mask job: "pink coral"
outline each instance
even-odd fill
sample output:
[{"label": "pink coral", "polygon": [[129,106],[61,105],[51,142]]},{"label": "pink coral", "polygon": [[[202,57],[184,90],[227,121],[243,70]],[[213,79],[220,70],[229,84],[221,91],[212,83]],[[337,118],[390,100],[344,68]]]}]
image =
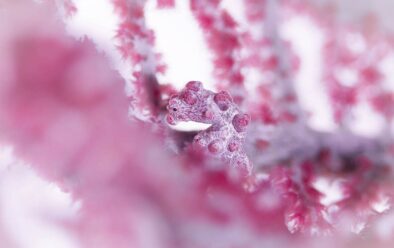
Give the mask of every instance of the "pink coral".
[{"label": "pink coral", "polygon": [[[275,0],[241,0],[244,12],[236,19],[222,1],[190,0],[190,7],[212,54],[216,89],[210,90],[199,81],[189,81],[181,91],[163,83],[158,75],[165,73],[165,66],[155,48],[155,35],[145,18],[147,0],[110,0],[119,19],[114,47],[131,69],[130,98],[124,93],[125,81],[102,54],[98,53],[90,40],[77,41],[65,35],[66,31],[56,15],[55,6],[66,12],[68,19],[77,10],[71,0],[36,4],[28,0],[4,1],[0,25],[0,142],[12,145],[18,157],[28,162],[40,176],[70,193],[74,200],[81,203],[75,220],[60,222],[83,247],[189,248],[232,247],[315,247],[316,236],[336,247],[345,247],[363,242],[389,248],[393,235],[391,228],[384,240],[378,232],[381,221],[392,215],[392,166],[394,155],[392,137],[393,91],[387,84],[391,78],[381,65],[391,58],[393,46],[389,30],[386,34],[368,24],[345,23],[334,10],[340,6],[319,4],[315,1]],[[322,131],[310,126],[308,118],[313,114],[305,110],[295,83],[298,70],[302,70],[303,58],[283,33],[285,21],[307,16],[321,32],[323,37],[321,60],[324,68],[320,76],[336,123],[331,130]],[[362,104],[382,119],[382,132],[372,137],[364,137],[352,129],[354,110]],[[171,125],[188,121],[208,124],[209,128],[199,131],[179,131]],[[0,242],[9,247],[14,246],[14,240],[7,236],[6,224],[0,219]],[[177,8],[174,0],[157,0],[158,9]],[[328,191],[336,187],[335,198]],[[374,15],[370,12],[365,18],[370,21]],[[352,39],[357,39],[358,47],[353,47]]]}]

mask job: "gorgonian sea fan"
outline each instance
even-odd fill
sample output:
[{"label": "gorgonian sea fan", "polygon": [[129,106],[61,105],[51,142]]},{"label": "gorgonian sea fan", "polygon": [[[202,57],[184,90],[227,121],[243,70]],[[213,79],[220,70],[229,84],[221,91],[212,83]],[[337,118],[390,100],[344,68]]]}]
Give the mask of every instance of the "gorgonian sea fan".
[{"label": "gorgonian sea fan", "polygon": [[[393,147],[391,125],[393,114],[393,94],[389,75],[380,67],[383,62],[393,57],[392,32],[377,24],[373,28],[364,21],[343,21],[336,9],[342,7],[337,1],[257,0],[237,0],[243,6],[241,18],[234,18],[222,0],[188,0],[191,14],[200,28],[212,57],[215,90],[208,90],[208,83],[191,78],[180,91],[159,81],[166,67],[155,47],[155,34],[145,19],[147,0],[110,0],[114,14],[120,18],[113,44],[123,61],[131,67],[131,97],[127,97],[124,88],[125,83],[106,56],[98,52],[90,40],[77,41],[68,36],[58,14],[70,19],[78,11],[76,1],[45,1],[39,4],[29,0],[8,1],[1,4],[0,23],[0,137],[2,143],[12,145],[17,156],[26,161],[43,177],[71,194],[81,205],[76,220],[60,224],[77,240],[80,247],[165,247],[200,248],[318,246],[323,240],[329,246],[346,247],[360,244],[388,247],[394,238],[393,229],[388,225],[384,239],[379,231],[385,218],[391,217]],[[323,33],[321,87],[325,89],[336,127],[327,133],[311,127],[308,122],[310,115],[303,106],[294,82],[298,71],[302,69],[302,58],[282,33],[286,21],[306,16]],[[381,134],[366,138],[352,130],[353,113],[359,104],[363,104],[382,117],[383,126]],[[190,121],[208,124],[208,128],[196,131],[181,131],[172,127],[176,123]],[[14,247],[14,241],[7,236],[5,223],[0,222],[0,240],[8,247]],[[166,11],[178,8],[176,0],[158,0],[155,4]],[[361,19],[370,20],[379,14],[367,12]],[[338,191],[333,200],[327,190],[335,186]],[[357,50],[348,40],[358,41]]]}]

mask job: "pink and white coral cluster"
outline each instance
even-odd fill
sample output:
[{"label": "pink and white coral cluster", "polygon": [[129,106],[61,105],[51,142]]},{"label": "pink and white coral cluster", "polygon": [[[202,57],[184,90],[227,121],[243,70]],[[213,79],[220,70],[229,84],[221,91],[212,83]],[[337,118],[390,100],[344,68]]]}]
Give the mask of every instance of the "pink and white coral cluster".
[{"label": "pink and white coral cluster", "polygon": [[[382,68],[383,63],[394,56],[391,33],[372,32],[369,25],[358,26],[341,21],[334,9],[342,7],[336,1],[258,0],[239,1],[244,11],[239,19],[226,9],[224,1],[205,1],[191,0],[189,5],[212,54],[216,90],[207,90],[208,82],[190,81],[179,91],[163,83],[158,75],[164,73],[165,66],[155,49],[154,31],[145,20],[147,0],[110,0],[119,21],[114,46],[131,68],[131,104],[125,92],[125,80],[114,69],[106,57],[98,52],[90,40],[77,41],[66,35],[66,30],[56,14],[58,6],[70,19],[78,10],[78,0],[37,3],[29,0],[7,1],[1,2],[0,25],[0,138],[2,143],[12,145],[17,156],[30,164],[40,176],[68,192],[81,205],[74,219],[57,221],[81,247],[191,248],[270,247],[318,247],[324,242],[330,247],[348,247],[362,242],[365,246],[390,247],[394,236],[393,224],[380,233],[383,221],[392,218],[393,176],[394,147],[392,141],[393,93],[390,76]],[[295,83],[296,74],[303,69],[303,58],[292,45],[291,39],[283,37],[283,27],[287,21],[302,16],[315,24],[323,36],[321,59],[323,66],[321,82],[332,111],[335,128],[321,132],[307,123],[312,114],[305,110]],[[376,114],[382,117],[382,132],[372,137],[364,137],[351,128],[355,107],[364,102]],[[196,122],[210,125],[206,130],[185,132],[172,127],[179,122]],[[19,242],[7,236],[7,225],[0,219],[0,242],[12,248]],[[163,11],[172,11],[177,8],[177,0],[157,0],[154,4]],[[328,191],[336,189],[334,196]],[[357,48],[351,41],[357,40]],[[174,143],[180,147],[171,149]]]}]

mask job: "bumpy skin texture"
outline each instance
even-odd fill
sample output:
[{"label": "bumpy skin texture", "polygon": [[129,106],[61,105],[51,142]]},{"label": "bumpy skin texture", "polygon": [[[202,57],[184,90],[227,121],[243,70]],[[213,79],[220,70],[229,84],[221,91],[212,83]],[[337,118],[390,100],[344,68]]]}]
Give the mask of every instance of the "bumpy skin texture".
[{"label": "bumpy skin texture", "polygon": [[250,122],[250,115],[241,112],[239,108],[234,103],[232,98],[228,92],[222,91],[217,93],[204,89],[202,83],[197,81],[190,81],[180,93],[172,96],[169,100],[167,108],[169,112],[167,116],[167,122],[173,125],[180,121],[192,121],[209,124],[213,124],[209,128],[199,133],[194,137],[193,144],[196,148],[204,148],[213,156],[221,159],[230,164],[230,166],[240,173],[245,176],[251,174],[252,166],[243,149],[243,145],[247,128]]}]

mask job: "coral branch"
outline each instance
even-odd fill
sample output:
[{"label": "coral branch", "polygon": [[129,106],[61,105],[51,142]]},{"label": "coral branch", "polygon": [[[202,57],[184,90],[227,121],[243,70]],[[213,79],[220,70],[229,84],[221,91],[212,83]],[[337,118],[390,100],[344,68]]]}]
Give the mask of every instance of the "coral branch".
[{"label": "coral branch", "polygon": [[133,88],[135,92],[133,108],[135,112],[144,112],[143,109],[148,109],[154,118],[160,111],[160,105],[161,97],[160,88],[156,77],[156,73],[164,73],[165,66],[160,61],[160,56],[154,52],[154,32],[146,26],[144,15],[144,8],[147,0],[112,0],[116,12],[120,18],[120,23],[117,31],[116,38],[119,42],[118,49],[122,57],[127,61],[131,62],[133,79],[134,83]]},{"label": "coral branch", "polygon": [[208,47],[214,52],[214,74],[220,84],[218,84],[219,88],[228,90],[234,98],[235,102],[241,103],[245,97],[244,78],[241,71],[240,57],[241,47],[240,33],[238,30],[238,25],[229,13],[221,8],[220,7],[221,0],[191,0],[190,5],[192,11],[200,26],[203,30]]}]

